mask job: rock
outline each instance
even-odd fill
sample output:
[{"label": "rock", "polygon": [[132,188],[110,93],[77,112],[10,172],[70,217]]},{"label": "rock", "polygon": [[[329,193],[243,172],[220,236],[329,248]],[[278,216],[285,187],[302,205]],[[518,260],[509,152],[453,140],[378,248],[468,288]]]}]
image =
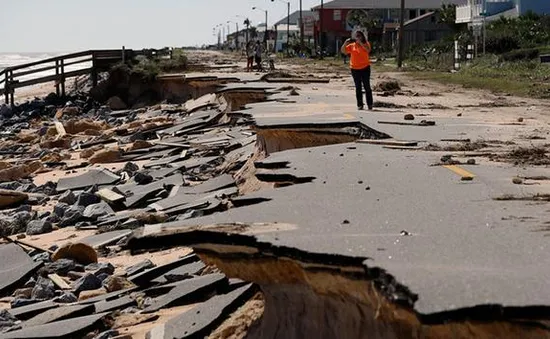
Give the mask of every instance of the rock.
[{"label": "rock", "polygon": [[108,215],[114,214],[113,210],[108,204],[104,202],[100,202],[100,203],[90,205],[85,208],[83,215],[84,217],[89,219],[96,220],[100,217]]},{"label": "rock", "polygon": [[520,185],[524,183],[523,179],[518,177],[514,177],[512,180],[513,183],[517,185]]},{"label": "rock", "polygon": [[134,176],[132,175],[139,170],[139,166],[136,164],[131,162],[127,162],[121,171],[129,173],[130,176]]},{"label": "rock", "polygon": [[99,197],[92,193],[86,192],[82,192],[78,197],[76,203],[76,205],[86,207],[94,204],[98,204],[101,201]]},{"label": "rock", "polygon": [[134,150],[144,149],[149,148],[153,146],[152,144],[146,141],[142,140],[137,140],[130,146],[129,150],[133,151]]},{"label": "rock", "polygon": [[141,172],[137,172],[134,176],[133,179],[135,182],[141,185],[145,185],[150,183],[153,181],[153,177],[152,176]]},{"label": "rock", "polygon": [[108,263],[100,262],[102,263],[94,263],[90,264],[85,267],[85,270],[93,272],[93,274],[97,276],[104,273],[110,275],[114,274],[115,268],[112,264]]},{"label": "rock", "polygon": [[23,287],[27,288],[30,287],[34,287],[36,285],[36,281],[32,276],[25,284]]},{"label": "rock", "polygon": [[467,162],[468,165],[474,165],[476,164],[476,160],[474,159],[468,159]]},{"label": "rock", "polygon": [[83,272],[79,272],[71,271],[67,273],[67,277],[71,279],[72,280],[77,280],[85,276],[87,274]]},{"label": "rock", "polygon": [[[10,182],[4,182],[0,183],[0,189],[4,190],[8,190],[13,191],[18,190],[16,189],[22,185],[18,182],[16,181],[12,181]],[[0,169],[4,169],[1,167],[0,165]]]},{"label": "rock", "polygon": [[516,120],[521,123],[522,122],[524,122],[524,118],[521,117]]},{"label": "rock", "polygon": [[290,89],[289,95],[292,96],[298,96],[300,95],[294,87],[291,91]]},{"label": "rock", "polygon": [[32,291],[32,299],[36,299],[41,300],[50,299],[54,297],[55,297],[55,286],[53,282],[49,279],[40,276],[34,287]]},{"label": "rock", "polygon": [[413,114],[407,114],[404,116],[404,120],[410,120],[408,121],[413,120],[415,119],[415,118]]},{"label": "rock", "polygon": [[60,218],[63,218],[66,212],[70,207],[67,203],[64,203],[60,202],[62,203],[58,203],[54,206],[54,210],[53,213]]},{"label": "rock", "polygon": [[33,193],[37,187],[32,183],[28,184],[24,184],[20,186],[17,190],[17,191],[29,193]]},{"label": "rock", "polygon": [[125,278],[120,276],[110,276],[102,282],[103,287],[109,292],[112,292],[135,287],[136,286]]},{"label": "rock", "polygon": [[38,212],[37,218],[38,217],[40,219],[45,219],[50,216],[52,215],[50,211],[41,211],[43,212]]},{"label": "rock", "polygon": [[33,287],[25,287],[27,288],[23,288],[15,290],[14,294],[13,294],[15,298],[21,298],[30,299],[32,295]]},{"label": "rock", "polygon": [[73,303],[78,301],[78,298],[71,292],[65,291],[63,294],[53,299],[54,302],[61,303]]},{"label": "rock", "polygon": [[[76,197],[74,194],[71,190],[68,190],[61,195],[58,200],[59,202],[68,204],[69,205],[73,205],[76,201]],[[60,215],[61,217],[63,216],[61,215]]]},{"label": "rock", "polygon": [[34,221],[30,221],[27,225],[26,234],[29,235],[36,235],[48,233],[52,231],[53,229],[52,224],[46,221],[42,220],[32,220]]},{"label": "rock", "polygon": [[9,119],[13,117],[13,111],[10,106],[9,106],[5,104],[1,104],[3,105],[0,105],[0,118],[3,119]]},{"label": "rock", "polygon": [[33,215],[30,213],[25,211],[23,212],[19,212],[11,217],[0,217],[0,234],[5,235],[10,235],[25,232],[27,225],[31,219],[32,221]]},{"label": "rock", "polygon": [[92,164],[110,163],[115,162],[121,158],[121,154],[119,150],[117,149],[106,149],[108,150],[103,150],[96,152],[93,156],[89,158],[89,162]]},{"label": "rock", "polygon": [[151,268],[155,267],[155,266],[149,259],[145,259],[144,261],[138,263],[127,268],[126,267],[126,272],[129,276],[137,274]]},{"label": "rock", "polygon": [[117,96],[113,96],[107,100],[107,106],[112,110],[122,110],[127,109],[127,105],[126,104],[121,98]]},{"label": "rock", "polygon": [[90,187],[84,192],[91,194],[96,194],[98,191],[99,190],[97,185],[94,185]]},{"label": "rock", "polygon": [[2,209],[10,207],[21,203],[27,200],[29,196],[25,193],[17,191],[8,190],[0,189],[0,209]]},{"label": "rock", "polygon": [[99,288],[99,289],[84,291],[82,291],[79,295],[78,299],[79,301],[83,301],[89,299],[99,296],[107,294],[107,291],[103,288]]},{"label": "rock", "polygon": [[64,125],[65,131],[70,134],[76,134],[88,131],[93,131],[97,132],[108,129],[109,125],[104,122],[96,121],[89,119],[85,119],[79,120],[74,119],[67,121]]},{"label": "rock", "polygon": [[84,210],[84,207],[80,206],[76,206],[82,209],[74,208],[75,206],[73,206],[66,211],[65,214],[62,219],[59,223],[59,227],[65,227],[75,225],[78,221],[82,219],[83,215],[82,214]]},{"label": "rock", "polygon": [[0,321],[2,324],[0,326],[5,327],[3,326],[8,326],[8,323],[12,323],[14,324],[19,320],[11,314],[9,312],[7,309],[0,309]]},{"label": "rock", "polygon": [[95,290],[101,287],[102,283],[97,277],[92,274],[86,274],[86,275],[79,279],[75,282],[74,287],[75,294],[79,294],[83,291]]},{"label": "rock", "polygon": [[94,149],[90,148],[85,150],[80,153],[80,158],[83,159],[87,159],[94,155],[94,154],[96,151]]},{"label": "rock", "polygon": [[82,243],[68,243],[56,250],[52,256],[52,260],[56,261],[60,259],[71,259],[80,264],[85,265],[97,262],[97,252],[90,246],[86,244]]},{"label": "rock", "polygon": [[51,262],[50,254],[47,252],[43,252],[32,256],[32,260],[36,262],[42,262],[47,263]]},{"label": "rock", "polygon": [[72,106],[67,106],[69,107],[64,107],[56,111],[55,118],[60,119],[65,116],[75,116],[79,114],[80,113],[80,109],[78,107]]},{"label": "rock", "polygon": [[77,266],[74,260],[68,259],[60,259],[46,265],[45,269],[49,274],[53,273],[57,274],[61,276],[65,276],[71,271],[75,270]]},{"label": "rock", "polygon": [[111,276],[110,275],[106,273],[101,273],[99,274],[95,274],[102,283],[107,279]]},{"label": "rock", "polygon": [[56,148],[63,149],[69,149],[71,146],[72,141],[72,137],[70,135],[66,135],[58,139],[51,140],[47,140],[40,143],[40,147],[43,149],[52,149]]}]

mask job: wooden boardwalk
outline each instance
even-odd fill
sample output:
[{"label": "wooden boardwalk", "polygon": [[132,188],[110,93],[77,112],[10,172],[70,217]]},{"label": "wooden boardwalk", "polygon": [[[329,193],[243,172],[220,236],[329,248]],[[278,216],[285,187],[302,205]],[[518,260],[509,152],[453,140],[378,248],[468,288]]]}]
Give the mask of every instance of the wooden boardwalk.
[{"label": "wooden boardwalk", "polygon": [[[163,56],[170,55],[170,49],[158,50],[146,50],[136,51],[129,49],[122,49],[118,50],[91,50],[54,57],[30,63],[8,67],[0,72],[0,97],[3,95],[5,99],[5,103],[13,105],[15,90],[19,88],[50,82],[55,82],[56,92],[58,96],[65,96],[65,84],[67,79],[84,75],[90,75],[94,87],[97,85],[98,78],[98,74],[109,70],[110,68],[118,63],[124,63],[140,55],[149,57],[162,55]],[[44,75],[38,73],[54,71],[54,74]],[[68,66],[79,69],[67,71]]]}]

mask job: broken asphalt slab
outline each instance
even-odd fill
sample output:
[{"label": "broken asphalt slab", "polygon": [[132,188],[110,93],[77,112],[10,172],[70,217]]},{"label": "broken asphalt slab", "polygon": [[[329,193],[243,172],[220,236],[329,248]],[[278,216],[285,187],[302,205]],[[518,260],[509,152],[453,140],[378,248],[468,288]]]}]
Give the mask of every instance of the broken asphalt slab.
[{"label": "broken asphalt slab", "polygon": [[195,338],[207,336],[209,333],[235,310],[253,296],[257,290],[254,284],[249,284],[224,295],[215,296],[206,302],[197,306],[190,310],[170,320],[166,323],[158,326],[151,330],[148,334],[149,339]]},{"label": "broken asphalt slab", "polygon": [[[515,222],[502,219],[510,214],[541,216],[540,207],[519,202],[497,203],[492,197],[506,192],[510,187],[502,187],[503,180],[490,179],[490,173],[468,184],[461,183],[459,176],[444,167],[429,167],[438,156],[427,153],[394,152],[374,145],[342,144],[308,149],[297,149],[272,154],[272,161],[289,163],[289,170],[296,176],[314,176],[314,182],[254,193],[246,196],[271,199],[259,205],[247,206],[208,216],[163,225],[175,244],[178,237],[182,245],[194,245],[188,234],[180,236],[169,230],[173,227],[193,231],[195,225],[209,225],[239,223],[274,222],[297,225],[297,229],[261,232],[261,227],[254,238],[261,243],[288,249],[294,248],[310,253],[326,253],[370,259],[365,261],[366,266],[383,268],[419,297],[413,308],[424,315],[473,307],[487,303],[528,308],[535,305],[550,305],[544,286],[550,277],[548,271],[540,267],[550,267],[546,239],[538,234],[516,227]],[[195,244],[196,250],[201,242],[227,244],[234,243],[228,235],[212,234]],[[129,245],[142,236],[141,244],[152,243],[153,232],[144,237],[137,230]],[[413,236],[402,236],[403,229]],[[517,247],[518,241],[526,246]],[[255,247],[253,239],[249,245]]]},{"label": "broken asphalt slab", "polygon": [[83,338],[85,334],[86,334],[95,328],[101,328],[104,326],[102,320],[108,313],[101,313],[87,316],[74,318],[36,326],[29,327],[14,331],[2,334],[0,334],[0,339],[25,339],[38,338],[42,339],[51,338]]},{"label": "broken asphalt slab", "polygon": [[34,262],[21,247],[15,244],[0,245],[0,296],[5,296],[11,293],[15,289],[19,287],[22,283],[29,279],[42,264],[41,262]]},{"label": "broken asphalt slab", "polygon": [[79,241],[92,247],[97,248],[110,245],[115,243],[124,238],[130,235],[133,232],[130,230],[119,230],[115,231],[107,232],[86,237]]},{"label": "broken asphalt slab", "polygon": [[155,312],[163,308],[167,308],[173,306],[178,306],[203,301],[205,297],[225,285],[227,285],[227,278],[222,274],[212,274],[185,280],[172,289],[166,294],[155,299],[152,304],[143,310],[143,313],[150,313]]},{"label": "broken asphalt slab", "polygon": [[109,171],[105,169],[90,168],[86,173],[77,176],[66,178],[60,178],[57,184],[56,191],[61,192],[68,190],[79,190],[87,188],[96,185],[100,186],[105,185],[113,184],[119,180],[120,180],[120,177]]},{"label": "broken asphalt slab", "polygon": [[92,305],[69,305],[55,308],[45,311],[22,323],[23,328],[42,325],[53,322],[67,319],[90,315],[96,311]]},{"label": "broken asphalt slab", "polygon": [[151,281],[173,270],[200,260],[199,257],[194,254],[189,255],[164,265],[157,266],[146,270],[142,272],[129,276],[128,280],[135,284],[139,286],[144,286],[151,283]]}]

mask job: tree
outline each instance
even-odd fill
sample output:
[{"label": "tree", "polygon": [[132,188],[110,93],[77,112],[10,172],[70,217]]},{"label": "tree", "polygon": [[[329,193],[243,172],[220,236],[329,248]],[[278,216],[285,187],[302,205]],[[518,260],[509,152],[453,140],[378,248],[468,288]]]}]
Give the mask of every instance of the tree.
[{"label": "tree", "polygon": [[459,33],[462,29],[463,25],[457,24],[456,21],[456,9],[457,5],[453,4],[443,4],[441,9],[439,9],[439,23],[447,24],[453,31],[455,33]]}]

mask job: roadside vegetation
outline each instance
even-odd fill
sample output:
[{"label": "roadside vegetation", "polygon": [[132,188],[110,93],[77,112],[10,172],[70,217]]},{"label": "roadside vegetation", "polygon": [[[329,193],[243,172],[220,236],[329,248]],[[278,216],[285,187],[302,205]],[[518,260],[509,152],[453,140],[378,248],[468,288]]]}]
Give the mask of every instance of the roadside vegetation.
[{"label": "roadside vegetation", "polygon": [[[445,39],[429,45],[419,46],[409,51],[406,62],[406,70],[415,77],[426,80],[432,80],[462,85],[466,87],[487,89],[496,92],[536,98],[550,98],[550,64],[542,64],[539,56],[550,53],[550,16],[530,13],[518,18],[501,18],[487,25],[486,55],[482,55],[483,46],[481,38],[477,47],[479,57],[469,63],[465,61],[466,51],[464,47],[475,42],[472,32],[465,26],[454,24],[454,6],[449,6],[442,9],[441,20],[452,26],[455,34]],[[460,70],[454,71],[454,40],[458,40],[462,48],[460,52],[462,61]]]},{"label": "roadside vegetation", "polygon": [[139,77],[145,80],[154,80],[159,75],[165,73],[175,73],[184,71],[188,69],[188,59],[183,50],[177,48],[172,50],[170,57],[158,57],[154,56],[150,57],[142,56],[137,57],[133,63],[129,64],[118,64],[114,66],[111,71],[120,71],[126,74]]}]

